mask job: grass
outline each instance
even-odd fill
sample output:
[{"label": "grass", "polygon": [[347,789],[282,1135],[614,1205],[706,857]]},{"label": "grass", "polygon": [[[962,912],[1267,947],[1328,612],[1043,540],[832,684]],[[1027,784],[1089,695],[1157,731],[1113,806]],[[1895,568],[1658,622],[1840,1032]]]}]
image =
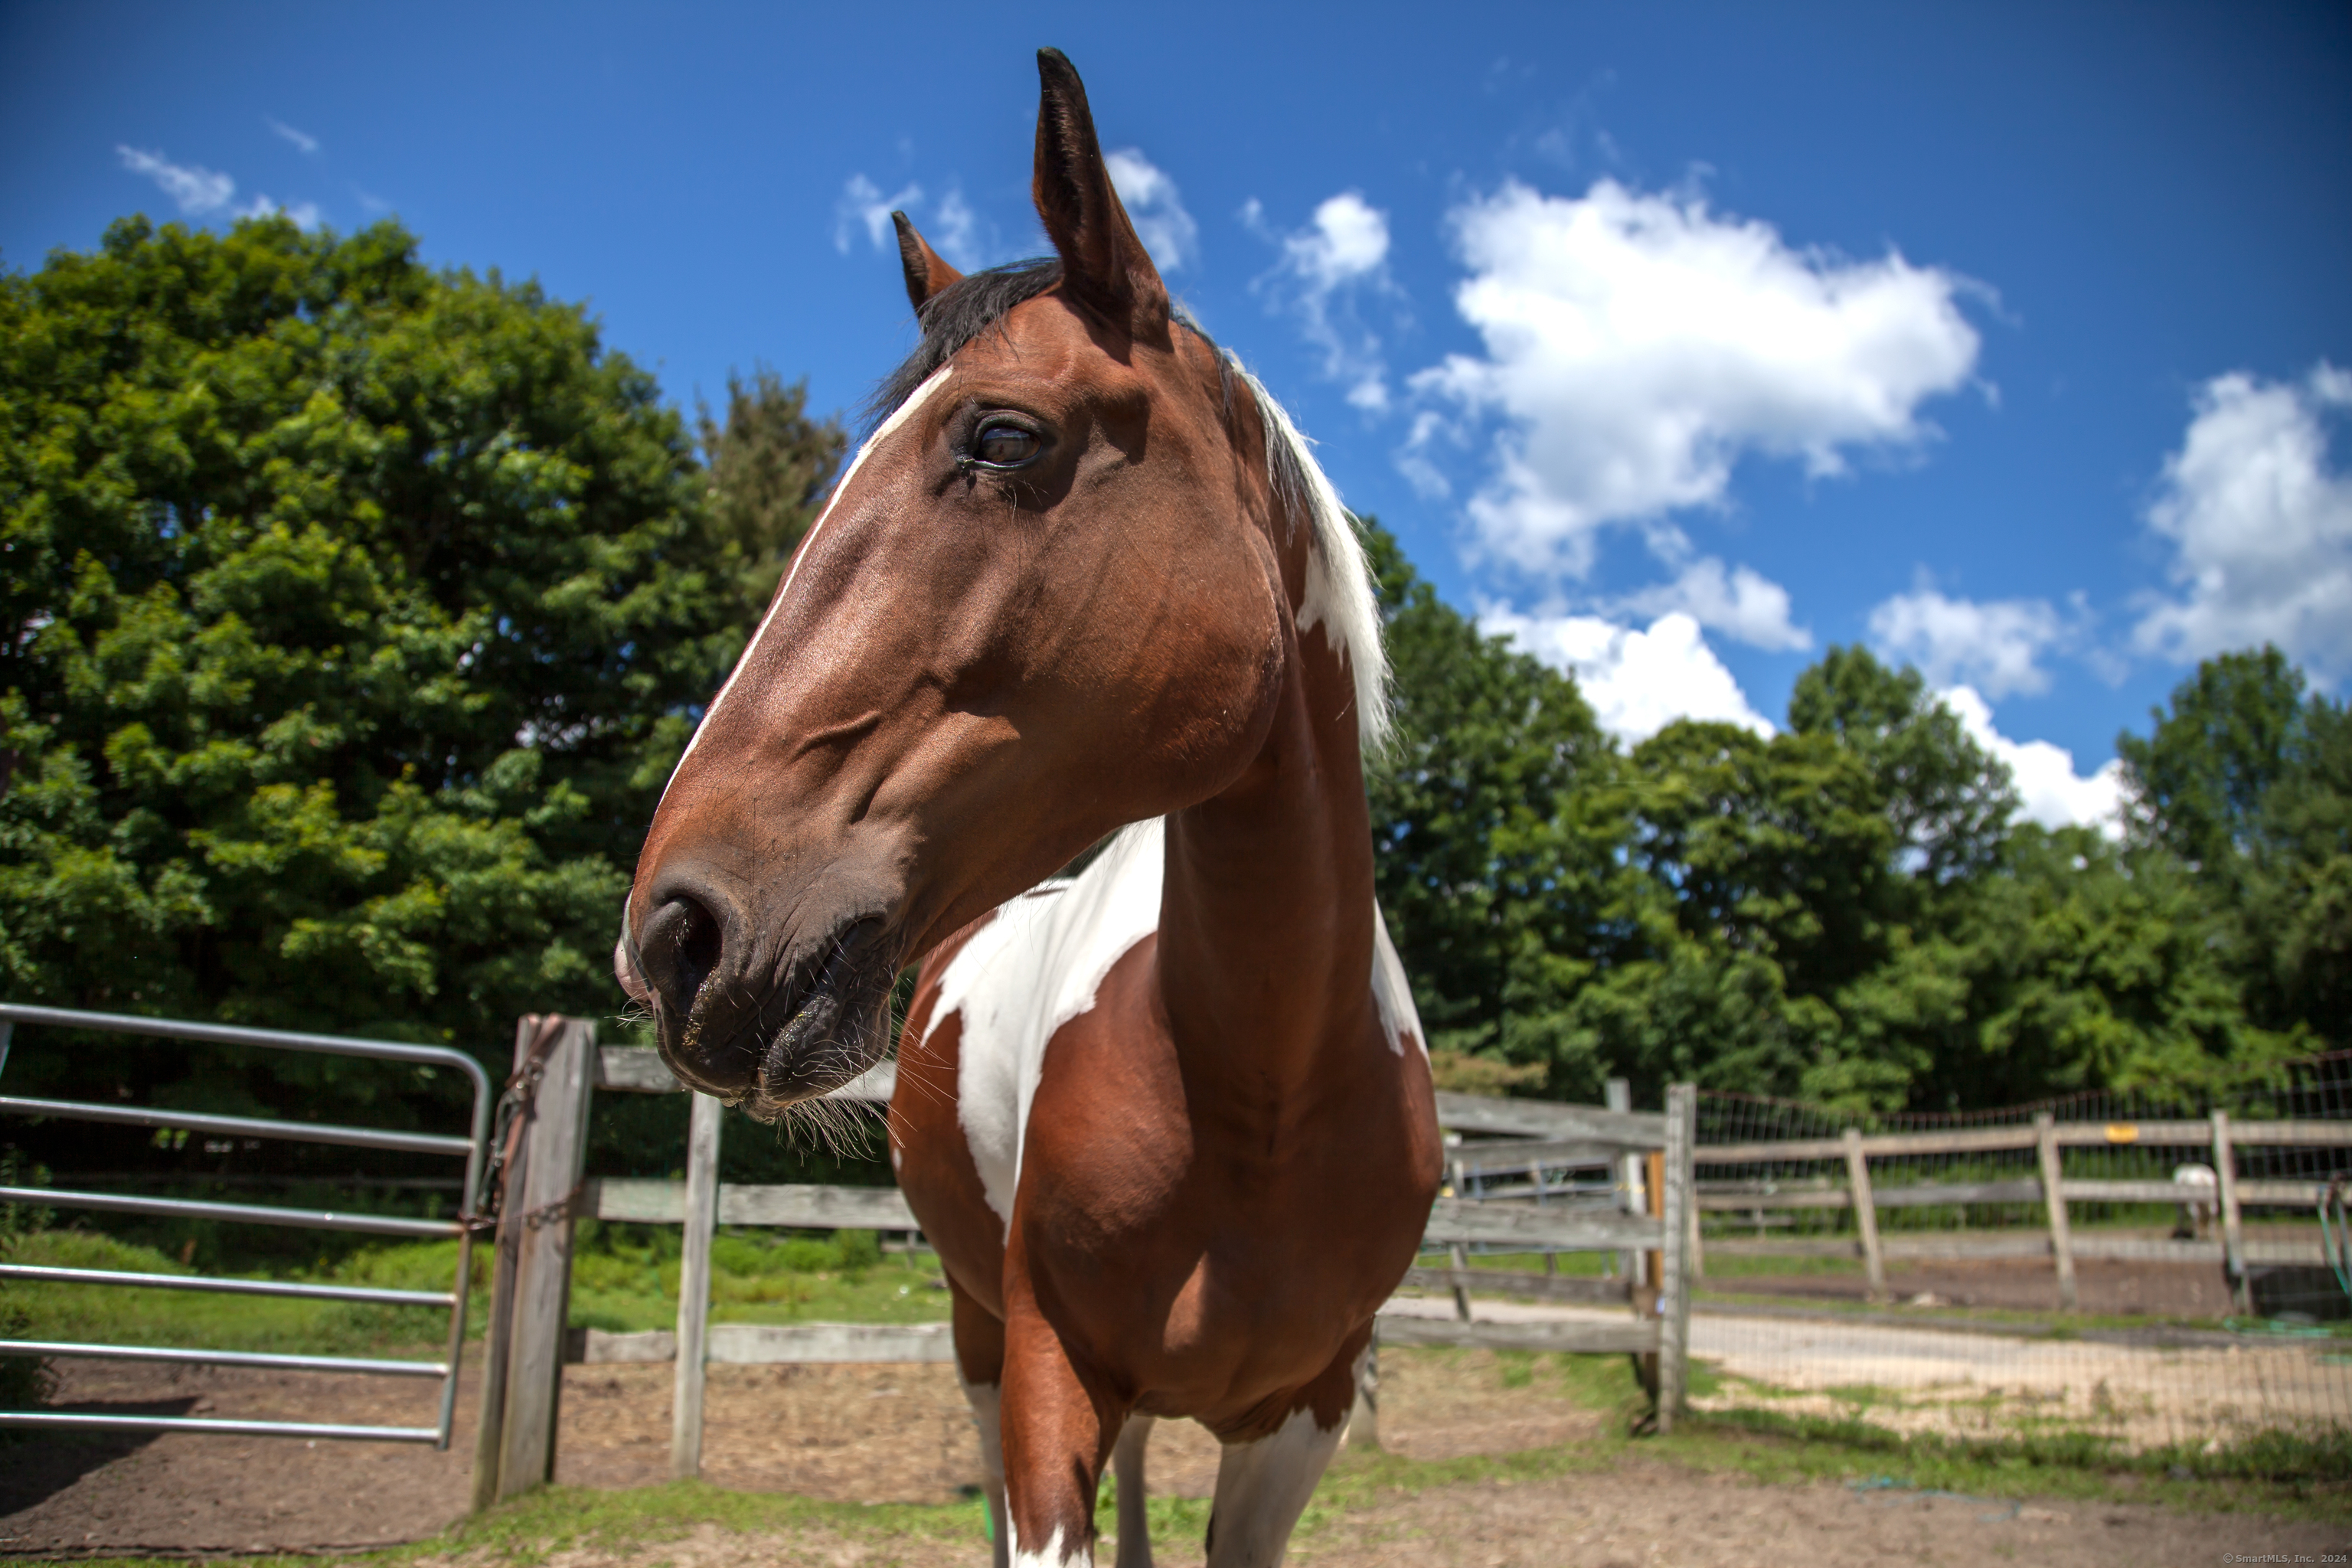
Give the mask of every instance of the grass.
[{"label": "grass", "polygon": [[[443,1310],[226,1296],[204,1292],[11,1281],[4,1296],[18,1337],[313,1354],[430,1354],[444,1345],[447,1321]],[[830,1321],[905,1323],[945,1321],[949,1300],[932,1258],[877,1252],[871,1232],[847,1232],[826,1237],[729,1232],[714,1243],[712,1321],[761,1323]],[[677,1310],[677,1244],[633,1227],[583,1223],[575,1257],[571,1322],[614,1331],[675,1327]],[[365,1248],[295,1269],[220,1268],[220,1274],[446,1292],[456,1276],[457,1243],[446,1241]],[[163,1251],[86,1229],[37,1231],[12,1238],[8,1257],[21,1264],[178,1275],[200,1272]],[[478,1338],[485,1320],[490,1253],[479,1245],[474,1252],[468,1332]]]},{"label": "grass", "polygon": [[[22,1319],[25,1337],[313,1354],[372,1354],[428,1352],[442,1346],[447,1325],[444,1310],[219,1295],[193,1291],[11,1281],[5,1292],[7,1303]],[[87,1230],[39,1231],[14,1238],[9,1259],[21,1264],[178,1275],[198,1272],[160,1251]],[[446,1291],[455,1279],[457,1245],[454,1241],[372,1249],[298,1274],[310,1280]],[[487,1284],[487,1249],[477,1248],[477,1279]],[[478,1327],[485,1295],[478,1289],[469,1320]]]},{"label": "grass", "polygon": [[[841,1231],[829,1238],[730,1229],[714,1240],[711,1321],[763,1324],[816,1321],[921,1323],[947,1321],[950,1300],[936,1261],[927,1254],[879,1253],[871,1232]],[[616,1331],[675,1327],[679,1272],[677,1231],[656,1226],[593,1226],[585,1222],[574,1262],[572,1314],[572,1324]]]}]

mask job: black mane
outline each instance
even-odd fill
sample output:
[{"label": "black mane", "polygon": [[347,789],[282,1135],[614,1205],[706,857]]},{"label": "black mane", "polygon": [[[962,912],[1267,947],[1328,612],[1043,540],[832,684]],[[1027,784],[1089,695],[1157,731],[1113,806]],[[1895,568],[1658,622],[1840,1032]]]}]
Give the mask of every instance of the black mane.
[{"label": "black mane", "polygon": [[879,384],[864,410],[869,432],[890,416],[945,363],[1017,306],[1050,289],[1062,279],[1062,265],[1058,258],[1039,257],[969,273],[928,300],[917,313],[923,338],[907,360]]}]

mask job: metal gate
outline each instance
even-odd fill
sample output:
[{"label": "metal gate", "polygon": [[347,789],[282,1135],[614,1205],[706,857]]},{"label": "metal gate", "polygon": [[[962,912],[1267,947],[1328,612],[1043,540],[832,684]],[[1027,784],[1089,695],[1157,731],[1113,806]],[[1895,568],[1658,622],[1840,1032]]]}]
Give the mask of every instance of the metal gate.
[{"label": "metal gate", "polygon": [[454,1220],[433,1220],[41,1188],[0,1186],[0,1202],[69,1208],[460,1241],[455,1279],[446,1292],[34,1266],[0,1261],[0,1279],[215,1292],[446,1310],[450,1319],[446,1359],[436,1363],[85,1342],[0,1340],[0,1354],[308,1370],[441,1380],[437,1424],[418,1427],[0,1410],[0,1426],[152,1431],[178,1430],[235,1435],[425,1443],[446,1449],[451,1435],[459,1356],[464,1342],[475,1215],[478,1210],[493,1100],[487,1073],[472,1057],[453,1048],[0,1004],[0,1070],[5,1068],[13,1027],[21,1024],[347,1056],[453,1069],[466,1074],[474,1089],[470,1132],[465,1137],[263,1119],[209,1115],[135,1105],[110,1105],[0,1096],[0,1112],[186,1131],[220,1136],[300,1141],[466,1159],[459,1215]]}]

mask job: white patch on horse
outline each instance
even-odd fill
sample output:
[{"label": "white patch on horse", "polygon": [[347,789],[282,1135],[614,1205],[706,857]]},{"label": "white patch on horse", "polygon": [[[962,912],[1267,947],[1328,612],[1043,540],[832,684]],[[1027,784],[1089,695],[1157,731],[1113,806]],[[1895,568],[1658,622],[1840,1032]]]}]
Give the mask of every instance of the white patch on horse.
[{"label": "white patch on horse", "polygon": [[751,639],[705,713],[671,774],[672,783],[688,759],[741,673],[761,644],[788,595],[800,564],[807,559],[827,521],[846,497],[856,476],[871,456],[917,412],[950,375],[952,366],[943,364],[882,423],[861,447],[834,489],[832,496],[794,554],[786,574]]},{"label": "white patch on horse", "polygon": [[1090,1546],[1083,1541],[1066,1553],[1063,1548],[1066,1530],[1058,1523],[1042,1551],[1031,1552],[1023,1550],[1017,1539],[1017,1529],[1012,1531],[1013,1568],[1069,1568],[1072,1563],[1091,1563],[1092,1554]]},{"label": "white patch on horse", "polygon": [[1213,1496],[1208,1559],[1209,1568],[1270,1568],[1283,1562],[1289,1536],[1337,1447],[1347,1424],[1346,1414],[1329,1429],[1318,1425],[1310,1407],[1294,1411],[1274,1433],[1255,1442],[1226,1447],[1222,1454]]},{"label": "white patch on horse", "polygon": [[1371,979],[1372,996],[1386,1037],[1394,1053],[1402,1056],[1402,1037],[1408,1033],[1426,1056],[1428,1046],[1419,1020],[1405,971],[1388,934],[1383,917],[1375,900],[1374,909],[1375,936]]},{"label": "white patch on horse", "polygon": [[1163,823],[1156,818],[1123,828],[1091,866],[1067,884],[1049,885],[1007,903],[962,948],[941,973],[931,1030],[951,1015],[962,1017],[958,1080],[959,1117],[991,1208],[1009,1225],[1018,1178],[1025,1126],[1047,1045],[1062,1025],[1093,1007],[1098,986],[1119,958],[1156,930],[1160,913],[1163,863]]},{"label": "white patch on horse", "polygon": [[1307,569],[1299,604],[1293,609],[1296,626],[1300,637],[1318,625],[1351,672],[1357,710],[1360,743],[1368,750],[1378,747],[1387,735],[1390,722],[1386,667],[1379,614],[1367,557],[1334,486],[1312,454],[1312,445],[1263,384],[1228,350],[1226,358],[1257,402],[1271,468],[1273,453],[1281,448],[1292,455],[1307,486],[1311,528]]}]

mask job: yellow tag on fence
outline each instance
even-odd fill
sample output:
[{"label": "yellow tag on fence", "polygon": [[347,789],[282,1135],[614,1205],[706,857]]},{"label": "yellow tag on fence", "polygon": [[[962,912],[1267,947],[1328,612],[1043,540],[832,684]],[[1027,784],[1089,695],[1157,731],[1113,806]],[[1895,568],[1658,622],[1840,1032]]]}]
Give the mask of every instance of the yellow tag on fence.
[{"label": "yellow tag on fence", "polygon": [[2105,1126],[2105,1137],[2110,1143],[2131,1143],[2138,1141],[2139,1128],[2135,1123],[2110,1123]]}]

